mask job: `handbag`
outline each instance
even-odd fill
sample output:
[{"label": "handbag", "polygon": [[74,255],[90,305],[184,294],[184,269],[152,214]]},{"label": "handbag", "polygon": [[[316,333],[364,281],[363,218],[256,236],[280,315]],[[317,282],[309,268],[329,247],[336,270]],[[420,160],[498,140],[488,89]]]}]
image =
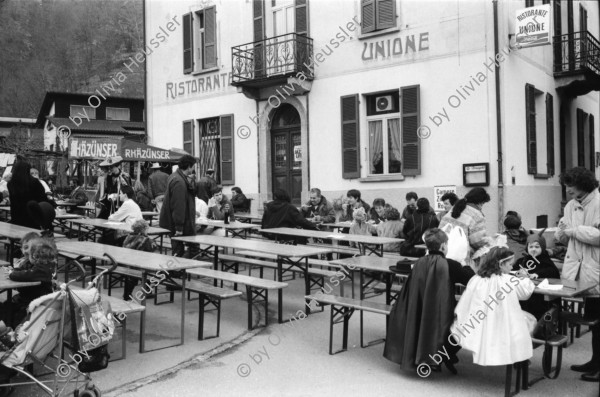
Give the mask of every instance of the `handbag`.
[{"label": "handbag", "polygon": [[545,340],[549,340],[558,334],[558,323],[559,311],[558,307],[554,306],[552,308],[545,312],[541,318],[538,321],[534,329],[532,334],[534,338]]}]

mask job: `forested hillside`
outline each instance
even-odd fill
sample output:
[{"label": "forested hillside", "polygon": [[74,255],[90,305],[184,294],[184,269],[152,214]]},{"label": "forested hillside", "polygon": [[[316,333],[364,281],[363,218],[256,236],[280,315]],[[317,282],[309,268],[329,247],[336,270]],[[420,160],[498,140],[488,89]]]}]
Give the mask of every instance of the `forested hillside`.
[{"label": "forested hillside", "polygon": [[143,21],[142,0],[0,0],[0,116],[36,118],[46,91],[58,91],[91,93],[121,71],[128,77],[112,95],[143,97],[143,67],[134,73],[126,69],[123,62],[143,48]]}]

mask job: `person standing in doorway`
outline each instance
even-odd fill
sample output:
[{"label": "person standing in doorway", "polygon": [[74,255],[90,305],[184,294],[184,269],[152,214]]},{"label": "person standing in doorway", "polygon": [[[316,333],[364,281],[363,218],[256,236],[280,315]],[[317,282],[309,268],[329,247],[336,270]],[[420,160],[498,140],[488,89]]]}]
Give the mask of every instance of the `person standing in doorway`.
[{"label": "person standing in doorway", "polygon": [[[194,168],[196,162],[195,158],[189,155],[185,155],[178,161],[178,169],[169,176],[165,193],[163,204],[159,218],[159,227],[170,230],[172,237],[195,235],[195,219],[196,215],[195,198],[195,187],[193,181],[190,177]],[[185,248],[184,244],[178,241],[172,240],[172,250],[174,256],[183,256]]]}]

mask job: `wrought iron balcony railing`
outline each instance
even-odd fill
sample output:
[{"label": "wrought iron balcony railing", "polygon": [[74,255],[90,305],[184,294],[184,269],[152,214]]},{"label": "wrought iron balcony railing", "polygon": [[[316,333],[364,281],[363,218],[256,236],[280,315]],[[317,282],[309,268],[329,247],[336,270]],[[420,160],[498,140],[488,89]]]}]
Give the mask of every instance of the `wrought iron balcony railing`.
[{"label": "wrought iron balcony railing", "polygon": [[574,74],[589,70],[600,76],[600,42],[589,32],[585,31],[581,31],[554,37],[554,73],[561,75]]},{"label": "wrought iron balcony railing", "polygon": [[313,52],[313,42],[311,38],[293,33],[270,38],[264,40],[232,47],[232,85],[242,85],[272,78],[293,75],[302,72],[306,79],[314,79],[314,67],[311,60]]}]

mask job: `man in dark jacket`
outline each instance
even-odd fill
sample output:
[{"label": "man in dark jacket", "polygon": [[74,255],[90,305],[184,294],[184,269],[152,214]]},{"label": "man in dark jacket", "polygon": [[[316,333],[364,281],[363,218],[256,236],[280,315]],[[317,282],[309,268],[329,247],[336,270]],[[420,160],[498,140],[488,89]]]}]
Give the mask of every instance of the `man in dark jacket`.
[{"label": "man in dark jacket", "polygon": [[[195,204],[195,187],[188,176],[192,174],[193,168],[196,162],[195,158],[189,155],[185,155],[178,161],[178,169],[169,176],[162,209],[159,218],[159,226],[171,231],[171,237],[195,235],[195,217],[196,213]],[[185,247],[183,243],[172,240],[172,250],[174,256],[182,256],[184,252]]]},{"label": "man in dark jacket", "polygon": [[[291,200],[289,194],[285,191],[281,189],[275,189],[273,192],[273,196],[274,200],[266,204],[265,212],[264,212],[261,225],[262,229],[283,227],[294,228],[301,228],[305,229],[316,230],[316,226],[311,222],[305,219],[295,206],[291,204]],[[265,237],[272,238],[274,237],[265,233]],[[301,239],[296,239],[296,242],[301,243]]]},{"label": "man in dark jacket", "polygon": [[325,197],[321,195],[320,189],[316,188],[312,188],[310,191],[309,201],[301,208],[302,215],[306,218],[312,218],[314,222],[335,223],[335,212],[331,203],[329,203]]},{"label": "man in dark jacket", "polygon": [[66,201],[71,203],[75,203],[77,207],[68,207],[67,211],[70,213],[82,215],[84,214],[84,210],[76,208],[79,206],[85,206],[88,201],[88,197],[86,193],[78,179],[79,178],[72,178],[71,180],[75,187],[71,193],[70,193],[69,197]]},{"label": "man in dark jacket", "polygon": [[152,172],[148,179],[148,193],[152,201],[156,206],[156,210],[160,213],[162,207],[168,179],[169,175],[162,171],[159,163],[154,163],[150,168]]},{"label": "man in dark jacket", "polygon": [[423,233],[429,229],[435,228],[440,224],[434,213],[429,212],[430,205],[428,200],[425,198],[419,198],[417,201],[417,210],[411,214],[409,214],[404,224],[402,232],[406,240],[402,244],[400,250],[400,255],[415,257],[422,257],[425,253],[424,249],[415,248],[415,245],[423,244],[422,237]]}]

